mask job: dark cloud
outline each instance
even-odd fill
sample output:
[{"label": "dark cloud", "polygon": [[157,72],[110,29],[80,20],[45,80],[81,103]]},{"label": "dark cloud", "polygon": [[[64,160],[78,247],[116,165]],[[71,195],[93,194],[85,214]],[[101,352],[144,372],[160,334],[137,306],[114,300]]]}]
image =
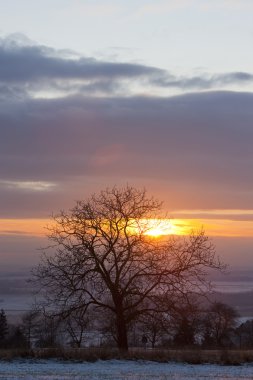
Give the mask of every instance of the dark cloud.
[{"label": "dark cloud", "polygon": [[144,75],[150,75],[162,72],[162,70],[142,65],[127,63],[122,63],[104,62],[91,58],[67,59],[57,55],[57,51],[40,46],[16,46],[11,44],[11,46],[0,45],[0,80],[8,82],[22,82],[43,79],[79,79],[116,78],[120,77],[125,78],[138,77]]},{"label": "dark cloud", "polygon": [[60,92],[66,95],[71,93],[94,94],[129,94],[132,84],[137,85],[138,91],[146,91],[147,85],[170,89],[176,88],[182,90],[222,88],[227,86],[248,84],[252,83],[253,75],[245,72],[237,72],[212,75],[204,74],[189,76],[179,76],[161,69],[140,64],[119,62],[111,62],[95,59],[91,57],[81,57],[72,52],[52,49],[45,46],[38,45],[17,36],[0,40],[0,99],[6,97],[15,97],[22,98],[29,94]]},{"label": "dark cloud", "polygon": [[[53,210],[60,208],[94,189],[110,184],[126,182],[145,185],[166,200],[173,200],[173,208],[248,208],[252,208],[252,145],[253,93],[205,92],[170,97],[130,96],[128,90],[131,80],[142,85],[152,84],[163,87],[175,87],[188,89],[197,88],[201,89],[238,83],[250,83],[253,75],[241,72],[188,78],[179,78],[159,69],[138,64],[103,62],[91,58],[69,57],[72,53],[35,45],[29,41],[7,39],[0,42],[0,212],[2,217],[15,216],[46,216]],[[31,98],[31,87],[35,93],[51,89],[62,92],[65,96],[51,99]],[[93,96],[97,92],[111,95],[107,96]]]},{"label": "dark cloud", "polygon": [[72,89],[80,91],[102,91],[111,92],[115,87],[119,80],[125,80],[148,78],[164,75],[164,71],[156,68],[138,64],[100,61],[90,57],[79,57],[69,58],[61,52],[44,46],[34,45],[22,45],[14,40],[2,39],[0,42],[0,83],[4,84],[8,84],[8,87],[22,85],[28,90],[36,91],[41,90],[56,89],[69,92]]},{"label": "dark cloud", "polygon": [[[251,190],[253,183],[252,169],[253,155],[252,147],[253,135],[252,123],[253,115],[253,93],[210,92],[206,93],[184,95],[168,98],[135,97],[123,98],[87,98],[79,96],[51,100],[31,99],[20,101],[10,101],[8,106],[0,107],[0,179],[1,215],[43,215],[61,207],[97,187],[102,188],[105,184],[112,183],[129,182],[144,185],[154,190],[165,200],[173,199],[173,207],[220,208],[252,208],[253,196]],[[28,186],[25,181],[51,183],[57,185],[44,191],[36,191]]]}]

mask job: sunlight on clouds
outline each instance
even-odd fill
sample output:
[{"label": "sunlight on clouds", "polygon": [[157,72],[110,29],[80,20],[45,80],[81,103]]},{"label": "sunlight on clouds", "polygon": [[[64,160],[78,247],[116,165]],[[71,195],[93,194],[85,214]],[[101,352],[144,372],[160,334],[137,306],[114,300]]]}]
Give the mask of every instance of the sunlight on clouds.
[{"label": "sunlight on clouds", "polygon": [[46,226],[50,226],[51,220],[47,219],[0,219],[0,235],[22,235],[41,236],[45,236],[47,231],[46,230]]},{"label": "sunlight on clouds", "polygon": [[237,209],[228,209],[222,210],[224,209],[219,209],[205,210],[202,209],[198,210],[177,210],[173,212],[178,215],[180,214],[183,215],[198,215],[213,216],[211,215],[218,216],[222,216],[227,215],[225,216],[242,215],[252,215],[253,217],[253,210]]},{"label": "sunlight on clouds", "polygon": [[29,94],[33,99],[57,99],[66,97],[68,95],[73,95],[73,93],[65,91],[56,91],[55,89],[51,89],[49,88],[46,90],[40,90],[30,91]]},{"label": "sunlight on clouds", "polygon": [[56,184],[48,182],[40,181],[8,181],[2,180],[4,181],[0,181],[0,187],[1,185],[10,189],[24,190],[35,191],[48,191],[55,187],[57,185]]},{"label": "sunlight on clouds", "polygon": [[185,235],[189,234],[193,230],[199,230],[203,228],[207,236],[232,237],[253,237],[253,221],[249,221],[241,220],[240,221],[225,219],[204,219],[173,219],[172,224],[173,222],[177,226],[179,235]]},{"label": "sunlight on clouds", "polygon": [[[209,236],[226,237],[253,237],[253,221],[241,220],[231,220],[227,218],[220,219],[196,218],[187,219],[156,219],[145,220],[141,221],[140,224],[144,230],[144,234],[155,237],[173,235],[189,235],[194,231],[198,231],[204,229],[205,233]],[[245,211],[245,215],[247,215],[246,210]]]},{"label": "sunlight on clouds", "polygon": [[[201,230],[203,228],[207,236],[218,237],[253,237],[253,221],[221,219],[194,218],[188,219],[143,219],[138,221],[138,223],[133,223],[130,229],[136,232],[137,229],[141,230],[144,235],[156,237],[162,237],[172,235],[188,235],[192,232]],[[0,234],[15,234],[17,235],[22,234],[34,236],[44,236],[48,233],[46,227],[53,223],[51,219],[0,219]]]}]

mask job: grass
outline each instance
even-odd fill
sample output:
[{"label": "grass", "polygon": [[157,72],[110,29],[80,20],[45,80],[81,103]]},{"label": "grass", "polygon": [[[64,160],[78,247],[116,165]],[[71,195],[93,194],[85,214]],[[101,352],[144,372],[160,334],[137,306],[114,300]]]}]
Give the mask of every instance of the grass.
[{"label": "grass", "polygon": [[157,349],[152,350],[134,349],[130,349],[129,352],[121,352],[116,349],[100,348],[83,348],[79,349],[47,348],[45,349],[36,349],[32,350],[24,349],[4,349],[0,350],[0,360],[11,360],[17,358],[30,358],[43,359],[56,358],[61,360],[84,361],[93,362],[99,360],[121,359],[132,360],[144,360],[160,362],[181,362],[193,364],[201,364],[206,363],[226,365],[239,365],[245,363],[253,362],[253,350],[217,350],[183,349],[179,350]]}]

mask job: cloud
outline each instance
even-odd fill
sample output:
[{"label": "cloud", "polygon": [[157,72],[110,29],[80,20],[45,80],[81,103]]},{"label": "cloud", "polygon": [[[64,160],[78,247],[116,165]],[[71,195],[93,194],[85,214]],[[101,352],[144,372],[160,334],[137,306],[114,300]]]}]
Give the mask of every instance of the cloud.
[{"label": "cloud", "polygon": [[[3,39],[0,48],[0,214],[4,217],[47,217],[52,211],[63,207],[99,188],[117,183],[131,183],[149,188],[166,201],[169,209],[206,208],[251,209],[253,179],[251,174],[253,157],[251,143],[253,139],[252,121],[253,117],[253,94],[245,92],[211,91],[204,93],[204,89],[216,89],[237,84],[252,83],[253,75],[245,72],[224,73],[208,75],[178,76],[157,68],[135,64],[99,61],[92,58],[73,57],[72,52],[60,51],[37,45],[21,37]],[[196,90],[200,92],[169,96],[152,96],[154,88],[163,89],[177,88],[184,92]],[[145,89],[145,96],[139,96],[130,88],[138,83],[138,90]],[[44,92],[47,96],[42,98]]]},{"label": "cloud", "polygon": [[[2,185],[0,189],[1,204],[0,209],[1,215],[49,216],[50,212],[72,204],[74,200],[106,185],[129,182],[136,185],[145,186],[167,202],[168,207],[176,209],[181,208],[221,208],[238,209],[251,208],[253,199],[251,189],[253,185],[252,168],[252,145],[253,93],[210,92],[176,96],[168,98],[146,97],[89,98],[78,95],[59,99],[26,99],[21,102],[12,100],[0,108],[0,176]],[[35,187],[46,191],[28,191],[27,188]]]},{"label": "cloud", "polygon": [[[85,89],[91,91],[101,90],[109,92],[114,88],[118,80],[132,80],[138,78],[150,77],[163,74],[163,70],[156,68],[138,64],[128,63],[109,62],[97,60],[91,57],[82,57],[68,58],[65,50],[64,52],[43,46],[32,44],[22,44],[23,40],[19,41],[15,35],[13,39],[8,38],[0,40],[0,83],[3,88],[8,85],[11,89],[19,86],[27,91],[49,90],[53,88],[67,92],[71,90],[82,91]],[[74,55],[70,52],[71,56]]]},{"label": "cloud", "polygon": [[21,47],[12,45],[11,47],[1,47],[0,54],[0,61],[1,65],[0,72],[0,80],[5,81],[22,82],[41,79],[80,79],[113,78],[124,77],[128,78],[156,73],[161,70],[141,65],[128,63],[102,62],[98,61],[93,58],[65,59],[60,57],[54,56],[56,52],[51,49],[39,46],[27,46]]},{"label": "cloud", "polygon": [[215,219],[217,220],[222,219],[227,222],[234,221],[253,221],[253,210],[243,209],[239,210],[219,209],[215,210],[215,209],[207,210],[175,210],[173,211],[173,215],[178,218],[182,218],[201,219],[205,218],[210,220],[211,219]]},{"label": "cloud", "polygon": [[167,74],[166,76],[161,76],[157,78],[151,80],[152,83],[158,86],[164,87],[186,89],[191,90],[195,89],[204,90],[208,89],[219,88],[229,85],[240,85],[249,84],[253,82],[253,75],[249,73],[245,72],[233,72],[231,73],[214,74],[212,75],[204,74],[199,76],[185,77],[175,77],[177,76]]},{"label": "cloud", "polygon": [[9,189],[14,189],[28,191],[48,191],[56,185],[53,183],[38,181],[16,181],[0,180],[0,187],[5,187]]},{"label": "cloud", "polygon": [[77,94],[85,94],[89,96],[107,95],[112,96],[127,96],[144,92],[150,95],[155,91],[165,91],[165,95],[174,90],[185,91],[228,88],[235,85],[251,85],[253,81],[253,74],[245,72],[237,72],[212,74],[204,73],[197,75],[176,75],[170,72],[158,68],[135,63],[105,61],[89,57],[82,57],[70,51],[56,50],[45,46],[37,45],[23,36],[15,35],[0,40],[0,98],[3,102],[7,99],[23,99],[29,96],[34,97],[55,98]]}]

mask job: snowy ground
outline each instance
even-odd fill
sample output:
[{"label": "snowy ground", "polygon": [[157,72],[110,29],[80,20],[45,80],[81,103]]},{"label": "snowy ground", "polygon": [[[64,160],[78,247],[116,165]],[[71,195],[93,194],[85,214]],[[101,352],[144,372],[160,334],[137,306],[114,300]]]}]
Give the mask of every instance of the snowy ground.
[{"label": "snowy ground", "polygon": [[19,380],[23,379],[30,380],[36,379],[45,380],[124,380],[186,380],[190,379],[193,380],[226,380],[253,379],[253,364],[238,366],[222,366],[205,364],[203,365],[197,365],[170,363],[158,363],[143,361],[119,361],[115,360],[107,361],[99,361],[95,363],[81,363],[65,362],[54,360],[17,360],[9,362],[0,361],[0,379],[9,380]]}]

